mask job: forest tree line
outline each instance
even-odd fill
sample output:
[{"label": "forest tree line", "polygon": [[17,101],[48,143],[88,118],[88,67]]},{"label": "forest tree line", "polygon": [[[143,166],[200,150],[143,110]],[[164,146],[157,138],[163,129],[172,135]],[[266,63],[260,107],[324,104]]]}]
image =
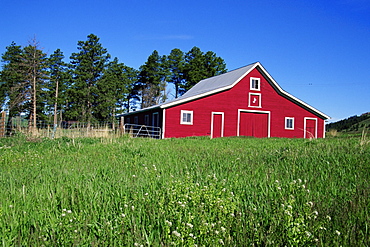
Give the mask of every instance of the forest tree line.
[{"label": "forest tree line", "polygon": [[336,122],[330,123],[326,125],[326,130],[328,131],[332,130],[343,131],[355,131],[362,130],[362,128],[370,126],[368,123],[364,123],[365,120],[370,119],[370,112],[369,112],[359,115],[355,115],[345,119]]},{"label": "forest tree line", "polygon": [[146,62],[138,69],[131,68],[119,61],[117,57],[112,58],[108,51],[102,45],[96,35],[89,34],[86,41],[78,41],[77,46],[78,51],[69,56],[70,62],[65,62],[65,57],[62,51],[58,49],[48,56],[40,47],[36,39],[31,40],[25,48],[13,42],[7,47],[1,58],[2,65],[0,73],[0,104],[3,110],[7,111],[10,118],[23,115],[35,126],[37,120],[53,120],[55,125],[58,121],[64,120],[85,122],[89,124],[93,122],[112,122],[117,114],[131,111],[137,108],[143,108],[164,102],[169,97],[166,89],[168,83],[174,84],[176,99],[201,80],[210,77],[221,74],[226,72],[226,65],[224,60],[211,51],[202,52],[198,47],[194,47],[186,53],[176,48],[172,50],[169,55],[160,55],[156,50],[148,57]]}]

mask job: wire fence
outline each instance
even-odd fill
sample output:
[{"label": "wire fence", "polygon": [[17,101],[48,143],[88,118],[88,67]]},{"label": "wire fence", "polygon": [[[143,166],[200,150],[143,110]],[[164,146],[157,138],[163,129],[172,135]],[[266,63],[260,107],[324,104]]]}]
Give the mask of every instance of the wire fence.
[{"label": "wire fence", "polygon": [[124,135],[128,135],[131,137],[144,137],[160,139],[161,137],[161,128],[159,127],[131,124],[123,124],[118,121],[113,123],[108,122],[100,123],[86,123],[75,121],[60,121],[56,124],[46,121],[37,120],[35,127],[29,119],[18,117],[9,119],[3,115],[0,118],[0,137],[7,137],[19,135],[30,135],[40,137],[54,138],[65,137],[75,138],[80,137],[116,137]]},{"label": "wire fence", "polygon": [[0,120],[0,137],[8,137],[17,135],[21,134],[26,135],[32,135],[40,137],[56,138],[61,137],[69,137],[73,138],[78,137],[107,137],[120,135],[124,133],[118,122],[116,123],[83,123],[75,121],[60,121],[56,124],[45,121],[38,120],[35,127],[30,120],[22,118],[17,117],[12,119],[2,118]]}]

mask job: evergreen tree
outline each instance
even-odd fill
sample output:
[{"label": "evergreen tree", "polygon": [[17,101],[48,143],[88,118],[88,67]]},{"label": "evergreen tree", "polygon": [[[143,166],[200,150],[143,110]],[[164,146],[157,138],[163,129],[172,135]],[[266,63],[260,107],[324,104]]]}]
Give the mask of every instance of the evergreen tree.
[{"label": "evergreen tree", "polygon": [[127,67],[125,67],[125,72],[124,70],[127,80],[131,83],[126,84],[128,93],[126,96],[126,100],[122,101],[123,105],[121,106],[125,108],[125,110],[121,109],[125,112],[129,112],[132,110],[136,109],[137,102],[140,101],[139,94],[136,85],[138,78],[139,71],[133,68]]},{"label": "evergreen tree", "polygon": [[185,84],[182,86],[185,91],[187,91],[197,83],[202,80],[207,78],[221,74],[226,72],[226,65],[223,59],[219,57],[217,57],[215,53],[210,51],[204,54],[198,47],[193,47],[190,51],[185,54],[185,64],[183,72],[185,81]]},{"label": "evergreen tree", "polygon": [[63,112],[62,108],[66,106],[66,92],[68,88],[68,85],[71,80],[71,77],[68,70],[68,65],[63,61],[64,57],[63,53],[59,48],[50,55],[48,63],[49,65],[50,78],[48,86],[48,105],[53,108],[49,110],[53,112],[53,118],[54,126],[56,126],[58,121],[58,110],[59,112],[59,117],[60,121],[62,120]]},{"label": "evergreen tree", "polygon": [[138,91],[140,95],[141,101],[141,108],[143,108],[158,104],[162,102],[166,99],[165,86],[166,88],[166,72],[164,68],[163,59],[156,50],[148,57],[148,59],[146,63],[140,67],[140,71],[138,77],[138,81],[136,85]]},{"label": "evergreen tree", "polygon": [[73,72],[73,84],[68,94],[71,96],[71,101],[69,107],[69,116],[81,121],[87,122],[88,128],[93,120],[94,110],[98,103],[102,101],[103,94],[99,92],[98,84],[102,77],[110,56],[107,51],[99,42],[99,38],[95,34],[90,34],[87,41],[78,41],[78,53],[73,53],[71,57],[71,61]]},{"label": "evergreen tree", "polygon": [[165,66],[168,71],[169,75],[169,81],[167,82],[174,84],[175,88],[175,98],[177,98],[184,93],[184,89],[182,88],[184,81],[184,73],[183,75],[185,62],[184,59],[184,53],[179,49],[176,48],[172,50],[169,56],[165,57]]},{"label": "evergreen tree", "polygon": [[34,39],[30,41],[28,46],[24,47],[22,57],[22,72],[25,76],[25,87],[27,90],[25,95],[24,93],[24,100],[30,104],[29,117],[31,123],[33,127],[33,134],[36,130],[36,125],[38,114],[43,113],[45,99],[42,98],[45,87],[45,82],[48,77],[47,70],[47,58],[46,54],[39,47],[39,43]]},{"label": "evergreen tree", "polygon": [[2,82],[0,91],[3,108],[7,109],[9,115],[8,128],[9,130],[11,118],[22,113],[27,113],[34,130],[36,130],[36,123],[37,115],[42,113],[42,100],[38,100],[38,98],[42,93],[45,81],[47,79],[46,64],[46,54],[39,48],[38,43],[34,38],[28,45],[22,49],[21,46],[17,46],[14,42],[9,46],[7,47],[7,51],[2,55],[3,68],[1,75],[1,80]]},{"label": "evergreen tree", "polygon": [[16,45],[13,41],[10,46],[6,47],[6,52],[2,56],[2,64],[3,62],[2,70],[0,76],[0,100],[2,108],[8,111],[9,119],[10,119],[14,116],[18,115],[24,110],[23,99],[25,88],[22,87],[24,80],[24,76],[22,73],[21,65],[22,63],[22,50],[21,46]]},{"label": "evergreen tree", "polygon": [[107,68],[101,80],[97,84],[100,94],[104,95],[104,97],[100,97],[100,101],[98,102],[97,106],[94,110],[96,118],[114,123],[115,115],[119,113],[122,113],[124,108],[129,102],[127,102],[132,86],[136,81],[135,70],[131,68],[126,66],[122,63],[119,63],[118,58],[114,58],[114,60],[108,64]]}]

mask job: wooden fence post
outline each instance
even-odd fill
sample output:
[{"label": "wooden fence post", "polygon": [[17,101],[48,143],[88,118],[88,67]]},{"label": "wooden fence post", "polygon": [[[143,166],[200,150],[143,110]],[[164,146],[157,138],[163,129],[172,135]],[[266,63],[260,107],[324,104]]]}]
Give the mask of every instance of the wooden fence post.
[{"label": "wooden fence post", "polygon": [[125,132],[124,119],[124,118],[125,117],[121,116],[120,121],[120,132],[122,136]]},{"label": "wooden fence post", "polygon": [[0,137],[1,137],[5,136],[6,130],[6,112],[4,111],[1,112],[0,125]]}]

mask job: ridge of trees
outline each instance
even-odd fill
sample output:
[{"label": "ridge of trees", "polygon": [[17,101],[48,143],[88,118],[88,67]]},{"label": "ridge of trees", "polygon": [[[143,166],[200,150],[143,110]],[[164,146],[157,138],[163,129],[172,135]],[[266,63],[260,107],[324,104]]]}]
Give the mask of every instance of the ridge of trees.
[{"label": "ridge of trees", "polygon": [[361,130],[362,127],[369,127],[370,125],[370,112],[359,115],[355,115],[345,119],[335,122],[327,124],[326,127],[327,130],[336,130],[340,132],[343,131],[356,131]]},{"label": "ridge of trees", "polygon": [[65,57],[62,51],[58,49],[48,56],[40,47],[36,39],[31,40],[27,46],[22,47],[13,42],[7,47],[1,58],[2,66],[0,72],[0,106],[9,113],[9,118],[24,114],[35,127],[37,120],[49,120],[53,119],[54,125],[63,120],[79,121],[89,123],[100,121],[113,122],[116,115],[134,110],[139,107],[144,108],[164,102],[168,98],[167,85],[173,83],[175,90],[175,98],[179,97],[201,80],[210,77],[221,74],[226,72],[226,62],[212,51],[202,52],[197,46],[185,53],[178,48],[172,49],[169,55],[161,55],[155,50],[138,70],[127,66],[116,57],[112,59],[106,48],[103,47],[96,35],[89,34],[86,41],[77,41],[77,52],[71,54],[69,63],[64,61]]}]

